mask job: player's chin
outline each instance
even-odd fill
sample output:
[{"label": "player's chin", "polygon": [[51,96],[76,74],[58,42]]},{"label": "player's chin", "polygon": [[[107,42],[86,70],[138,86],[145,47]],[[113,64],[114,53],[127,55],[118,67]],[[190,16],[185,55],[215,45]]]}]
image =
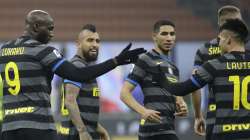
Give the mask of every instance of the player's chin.
[{"label": "player's chin", "polygon": [[96,55],[92,54],[91,55],[89,54],[90,55],[86,58],[90,61],[96,61],[97,59],[97,53]]},{"label": "player's chin", "polygon": [[172,48],[173,47],[164,47],[162,50],[165,52],[169,52]]}]

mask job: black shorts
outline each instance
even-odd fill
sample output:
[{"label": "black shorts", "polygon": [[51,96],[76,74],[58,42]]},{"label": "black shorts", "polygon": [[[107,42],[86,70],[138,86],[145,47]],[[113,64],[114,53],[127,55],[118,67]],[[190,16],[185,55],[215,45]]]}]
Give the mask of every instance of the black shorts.
[{"label": "black shorts", "polygon": [[7,131],[2,132],[2,139],[0,140],[56,140],[56,131],[52,130],[45,130],[35,129],[24,128],[15,130]]},{"label": "black shorts", "polygon": [[140,137],[139,135],[139,140],[179,140],[177,136],[174,134],[164,134],[162,135],[158,135],[147,137]]}]

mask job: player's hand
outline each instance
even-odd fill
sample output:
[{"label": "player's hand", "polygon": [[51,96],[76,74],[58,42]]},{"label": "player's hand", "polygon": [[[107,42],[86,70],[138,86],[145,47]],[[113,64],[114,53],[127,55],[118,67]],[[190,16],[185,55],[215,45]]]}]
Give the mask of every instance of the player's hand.
[{"label": "player's hand", "polygon": [[86,131],[82,131],[84,132],[79,132],[79,136],[80,140],[92,140],[92,138],[88,132]]},{"label": "player's hand", "polygon": [[104,127],[101,132],[100,130],[99,132],[101,139],[102,140],[110,140],[111,139],[106,129]]},{"label": "player's hand", "polygon": [[132,44],[133,43],[129,43],[126,48],[122,50],[122,51],[119,55],[115,57],[115,61],[117,62],[117,65],[122,65],[132,63],[137,61],[139,55],[146,52],[147,51],[143,48],[139,48],[131,50],[128,50],[131,48]]},{"label": "player's hand", "polygon": [[181,101],[177,101],[176,104],[176,111],[175,116],[184,117],[188,115],[188,110],[187,105],[184,100],[179,100]]},{"label": "player's hand", "polygon": [[201,118],[195,118],[194,126],[194,130],[197,135],[201,136],[205,136],[205,121],[203,117],[199,117]]},{"label": "player's hand", "polygon": [[101,140],[110,140],[111,139],[108,133],[100,133]]},{"label": "player's hand", "polygon": [[141,115],[143,119],[148,121],[157,123],[161,123],[161,121],[160,112],[158,111],[153,110],[149,109],[145,109],[142,115]]}]

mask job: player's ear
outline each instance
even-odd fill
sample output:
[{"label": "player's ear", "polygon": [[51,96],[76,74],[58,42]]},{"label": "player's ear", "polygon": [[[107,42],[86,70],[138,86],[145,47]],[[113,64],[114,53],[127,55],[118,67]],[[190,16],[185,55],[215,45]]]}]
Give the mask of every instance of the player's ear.
[{"label": "player's ear", "polygon": [[156,38],[157,33],[153,32],[152,33],[152,37],[155,42]]},{"label": "player's ear", "polygon": [[78,37],[76,40],[76,44],[79,48],[81,44],[81,41]]},{"label": "player's ear", "polygon": [[38,32],[39,28],[38,30],[39,27],[39,24],[38,23],[34,23],[32,26],[32,28],[34,32]]},{"label": "player's ear", "polygon": [[231,37],[229,37],[227,43],[229,46],[231,43]]}]

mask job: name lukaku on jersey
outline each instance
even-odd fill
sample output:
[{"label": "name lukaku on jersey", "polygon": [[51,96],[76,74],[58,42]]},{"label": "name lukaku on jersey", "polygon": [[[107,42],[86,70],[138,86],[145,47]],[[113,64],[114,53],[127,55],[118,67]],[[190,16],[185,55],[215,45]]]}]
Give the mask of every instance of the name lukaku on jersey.
[{"label": "name lukaku on jersey", "polygon": [[24,52],[24,47],[18,47],[16,48],[3,48],[2,51],[1,56],[7,56],[18,55],[22,55]]},{"label": "name lukaku on jersey", "polygon": [[228,62],[226,63],[226,67],[228,70],[239,69],[250,69],[250,62]]}]

